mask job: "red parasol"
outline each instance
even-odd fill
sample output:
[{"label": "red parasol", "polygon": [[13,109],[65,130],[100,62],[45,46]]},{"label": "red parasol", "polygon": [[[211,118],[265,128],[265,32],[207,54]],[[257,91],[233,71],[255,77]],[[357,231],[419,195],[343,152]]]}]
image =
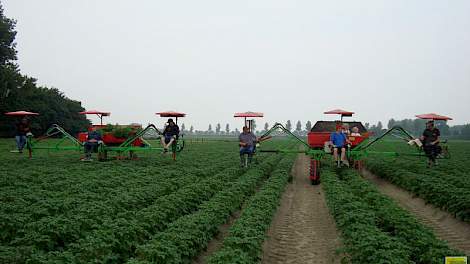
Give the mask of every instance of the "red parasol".
[{"label": "red parasol", "polygon": [[263,117],[264,115],[263,113],[259,112],[253,112],[250,111],[246,112],[236,113],[235,112],[234,117],[240,117],[244,118],[245,127],[246,126],[248,127],[251,132],[252,130],[254,120],[247,120],[247,118]]},{"label": "red parasol", "polygon": [[25,111],[15,111],[13,112],[9,112],[5,113],[5,115],[12,116],[28,116],[39,115],[38,113]]},{"label": "red parasol", "polygon": [[100,119],[100,124],[103,125],[103,116],[110,116],[111,113],[110,112],[106,112],[94,110],[88,110],[90,111],[85,111],[79,112],[79,114],[83,114],[87,115],[88,114],[93,114],[97,115]]},{"label": "red parasol", "polygon": [[324,112],[324,114],[336,114],[341,115],[341,121],[342,121],[344,116],[350,117],[355,113],[353,112],[340,109],[335,109],[333,110],[332,110]]},{"label": "red parasol", "polygon": [[326,114],[338,114],[344,116],[351,116],[355,113],[353,112],[352,112],[340,109],[335,109],[333,110],[328,111],[323,113]]},{"label": "red parasol", "polygon": [[448,120],[452,120],[452,118],[445,116],[440,115],[433,113],[428,113],[430,114],[425,114],[417,115],[415,116],[421,119],[425,119],[438,120],[443,120],[447,121]]},{"label": "red parasol", "polygon": [[257,112],[253,112],[247,111],[249,112],[240,113],[236,113],[235,112],[234,117],[245,117],[243,118],[250,117],[262,117],[264,116],[263,113]]},{"label": "red parasol", "polygon": [[157,112],[156,114],[161,116],[159,117],[185,117],[186,114],[181,112],[169,111],[165,111],[167,112]]},{"label": "red parasol", "polygon": [[157,112],[156,114],[161,116],[159,117],[174,117],[176,118],[175,123],[178,124],[178,117],[185,117],[186,115],[185,113],[172,111],[167,111],[163,112]]}]

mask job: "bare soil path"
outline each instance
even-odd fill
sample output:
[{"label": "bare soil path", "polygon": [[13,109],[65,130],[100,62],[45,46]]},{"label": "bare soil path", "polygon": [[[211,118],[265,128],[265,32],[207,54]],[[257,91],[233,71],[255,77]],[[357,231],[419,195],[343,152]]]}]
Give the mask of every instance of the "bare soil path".
[{"label": "bare soil path", "polygon": [[470,255],[470,224],[457,219],[451,214],[433,206],[425,203],[423,199],[414,196],[409,192],[398,187],[384,179],[380,178],[364,169],[361,174],[367,179],[376,185],[379,191],[397,201],[399,205],[410,212],[425,225],[432,229],[437,237],[448,242],[449,245],[466,253],[466,255]]},{"label": "bare soil path", "polygon": [[268,264],[285,263],[293,263],[298,264],[309,263],[340,263],[341,257],[336,253],[336,249],[341,246],[338,229],[337,231],[334,219],[330,214],[325,201],[324,193],[320,185],[316,186],[312,186],[308,178],[308,170],[309,158],[305,155],[299,155],[294,165],[293,172],[293,182],[289,184],[282,197],[281,204],[268,231],[268,237],[263,246],[263,254],[262,263]]}]

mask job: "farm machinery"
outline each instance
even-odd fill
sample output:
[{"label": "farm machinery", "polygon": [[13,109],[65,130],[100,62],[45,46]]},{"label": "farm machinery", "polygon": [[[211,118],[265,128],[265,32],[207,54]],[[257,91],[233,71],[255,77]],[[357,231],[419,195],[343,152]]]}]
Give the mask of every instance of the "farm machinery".
[{"label": "farm machinery", "polygon": [[[351,117],[355,112],[345,111],[340,109],[324,112],[324,114],[336,114],[341,116],[341,119],[336,121],[317,121],[308,133],[306,142],[287,129],[281,123],[277,123],[259,138],[264,140],[269,138],[276,133],[280,133],[298,142],[303,147],[295,149],[263,149],[260,143],[257,149],[258,152],[277,153],[303,153],[310,157],[309,172],[309,178],[312,184],[316,185],[320,183],[321,165],[323,158],[327,155],[331,155],[333,150],[329,147],[330,135],[340,126],[347,125],[351,128],[356,127],[360,133],[354,136],[347,136],[349,142],[346,152],[346,156],[350,166],[359,170],[364,167],[364,161],[367,156],[372,155],[407,156],[425,156],[422,147],[415,145],[414,151],[407,153],[403,153],[395,151],[381,151],[373,150],[372,147],[389,136],[394,137],[409,143],[416,138],[400,126],[395,126],[387,130],[379,136],[373,138],[371,134],[361,122],[351,121],[343,121],[343,117]],[[418,118],[432,120],[450,120],[451,118],[434,114],[427,114],[425,115],[417,115]],[[442,154],[438,158],[450,158],[449,150],[446,142],[441,142]]]},{"label": "farm machinery", "polygon": [[[88,132],[93,130],[97,130],[101,132],[102,138],[98,145],[97,150],[98,160],[102,161],[110,159],[110,153],[115,153],[115,159],[137,159],[136,153],[141,152],[156,151],[163,152],[164,148],[159,145],[154,147],[145,137],[150,135],[156,138],[162,137],[162,133],[154,124],[150,124],[144,128],[139,124],[121,125],[103,125],[103,117],[110,116],[109,112],[92,110],[78,113],[85,115],[97,115],[100,120],[100,124],[94,124],[89,127],[87,132],[80,132],[76,138],[57,124],[52,125],[43,136],[34,139],[32,135],[27,136],[26,149],[28,150],[30,159],[36,150],[61,151],[69,150],[83,152],[85,143],[87,140]],[[178,154],[183,150],[185,145],[183,135],[179,135],[170,147],[170,152],[174,161]],[[183,117],[187,114],[170,111],[155,113],[161,117],[168,117],[175,118],[177,123],[179,117]],[[47,139],[58,139],[51,142]]]}]

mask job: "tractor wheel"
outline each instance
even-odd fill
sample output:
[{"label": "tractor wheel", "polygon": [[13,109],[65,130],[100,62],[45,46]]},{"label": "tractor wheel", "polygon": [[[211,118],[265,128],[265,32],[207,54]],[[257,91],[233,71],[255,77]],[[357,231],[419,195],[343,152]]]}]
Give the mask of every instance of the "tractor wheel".
[{"label": "tractor wheel", "polygon": [[321,168],[320,170],[321,165],[319,160],[311,159],[310,164],[310,174],[309,178],[311,182],[312,185],[316,185],[320,184],[320,180]]},{"label": "tractor wheel", "polygon": [[101,151],[99,152],[98,153],[98,160],[101,161],[106,161],[107,159],[107,151]]},{"label": "tractor wheel", "polygon": [[441,155],[442,155],[444,159],[450,159],[451,157],[451,155],[449,151],[448,146],[443,146],[441,152],[442,150]]}]

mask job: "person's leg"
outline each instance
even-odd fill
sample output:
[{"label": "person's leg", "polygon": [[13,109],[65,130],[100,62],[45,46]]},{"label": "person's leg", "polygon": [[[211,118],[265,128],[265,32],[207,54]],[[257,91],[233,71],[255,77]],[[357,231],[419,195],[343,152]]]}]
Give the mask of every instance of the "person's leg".
[{"label": "person's leg", "polygon": [[436,164],[436,159],[438,154],[438,150],[437,145],[432,145],[431,148],[431,157],[432,157],[431,159],[434,165]]},{"label": "person's leg", "polygon": [[168,142],[167,144],[167,148],[171,146],[172,146],[173,143],[175,139],[172,137],[171,138]]},{"label": "person's leg", "polygon": [[346,155],[346,150],[343,146],[343,148],[341,148],[341,161],[345,162],[344,161],[346,160],[345,155],[346,157],[345,153]]},{"label": "person's leg", "polygon": [[334,159],[337,163],[338,160],[338,148],[334,147],[333,149]]},{"label": "person's leg", "polygon": [[433,161],[432,146],[430,145],[427,145],[423,146],[423,149],[425,153],[426,157],[428,157],[428,167],[432,166],[433,165]]},{"label": "person's leg", "polygon": [[166,138],[162,136],[161,139],[161,145],[164,146],[162,147],[166,149],[165,139]]},{"label": "person's leg", "polygon": [[254,146],[250,146],[249,148],[248,146],[248,163],[249,163],[251,164],[253,156],[254,150]]},{"label": "person's leg", "polygon": [[15,140],[18,152],[19,150],[20,152],[22,148],[21,145],[21,136],[15,136]]},{"label": "person's leg", "polygon": [[19,136],[20,138],[20,145],[19,143],[20,147],[19,150],[21,153],[24,148],[26,144],[26,136]]},{"label": "person's leg", "polygon": [[92,144],[89,142],[85,142],[84,146],[85,158],[86,159],[91,159]]},{"label": "person's leg", "polygon": [[244,167],[245,165],[245,161],[246,147],[240,147],[240,166]]}]

